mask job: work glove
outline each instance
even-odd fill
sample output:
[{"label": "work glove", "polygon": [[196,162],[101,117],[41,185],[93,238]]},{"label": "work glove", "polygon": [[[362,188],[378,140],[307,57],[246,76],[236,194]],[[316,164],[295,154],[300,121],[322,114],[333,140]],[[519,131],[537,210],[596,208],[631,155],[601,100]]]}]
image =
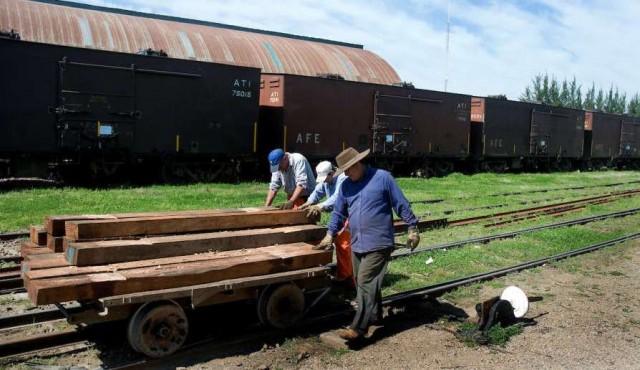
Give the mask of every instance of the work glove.
[{"label": "work glove", "polygon": [[312,247],[313,250],[322,250],[329,251],[333,249],[333,244],[334,238],[330,235],[327,234],[318,245]]},{"label": "work glove", "polygon": [[412,251],[418,246],[420,239],[419,231],[417,227],[413,226],[408,228],[408,232],[407,239],[406,248],[410,249],[410,251]]},{"label": "work glove", "polygon": [[313,203],[309,201],[306,202],[302,205],[299,207],[298,208],[299,210],[303,210],[308,208],[313,205]]},{"label": "work glove", "polygon": [[294,205],[294,201],[290,200],[287,200],[283,205],[279,206],[279,209],[284,210],[289,210],[293,209]]},{"label": "work glove", "polygon": [[323,207],[319,205],[313,205],[311,206],[310,206],[307,213],[307,217],[310,218],[319,218],[323,209]]}]

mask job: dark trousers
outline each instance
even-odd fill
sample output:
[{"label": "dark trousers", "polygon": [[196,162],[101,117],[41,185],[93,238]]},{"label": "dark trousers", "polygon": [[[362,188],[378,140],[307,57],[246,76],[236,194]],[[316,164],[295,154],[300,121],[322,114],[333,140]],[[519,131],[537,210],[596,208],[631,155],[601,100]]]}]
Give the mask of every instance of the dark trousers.
[{"label": "dark trousers", "polygon": [[357,310],[353,321],[350,327],[354,330],[362,334],[366,333],[371,323],[381,322],[382,318],[382,308],[381,289],[388,262],[393,248],[386,248],[386,249],[365,253],[358,253],[352,252],[352,263],[357,292],[356,300],[357,304]]}]

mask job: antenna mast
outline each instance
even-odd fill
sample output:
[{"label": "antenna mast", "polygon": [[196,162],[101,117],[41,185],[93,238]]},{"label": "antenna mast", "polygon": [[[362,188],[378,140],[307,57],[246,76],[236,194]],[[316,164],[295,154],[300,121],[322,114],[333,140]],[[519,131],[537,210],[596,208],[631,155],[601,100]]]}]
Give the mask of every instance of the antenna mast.
[{"label": "antenna mast", "polygon": [[445,93],[447,91],[447,87],[449,74],[449,56],[450,28],[450,0],[448,0],[447,24],[446,45],[446,61],[445,72],[444,89]]}]

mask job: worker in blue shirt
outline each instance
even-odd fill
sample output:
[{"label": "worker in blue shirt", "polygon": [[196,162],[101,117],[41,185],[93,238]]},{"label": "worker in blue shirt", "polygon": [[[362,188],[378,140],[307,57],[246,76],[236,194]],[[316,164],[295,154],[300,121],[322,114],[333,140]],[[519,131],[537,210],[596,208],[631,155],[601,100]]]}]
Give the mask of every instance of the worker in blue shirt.
[{"label": "worker in blue shirt", "polygon": [[408,225],[407,246],[412,250],[418,245],[420,238],[417,227],[418,219],[411,209],[410,205],[392,175],[387,171],[371,167],[361,162],[368,155],[369,149],[361,153],[352,148],[347,148],[335,158],[339,167],[336,174],[345,173],[348,178],[341,185],[325,238],[314,249],[330,249],[338,232],[349,218],[351,236],[352,262],[357,291],[356,299],[357,309],[353,322],[347,329],[340,333],[341,338],[351,341],[361,339],[367,332],[370,325],[380,325],[382,318],[382,308],[381,289],[388,262],[395,245],[393,222],[393,211]]},{"label": "worker in blue shirt", "polygon": [[[322,161],[316,167],[316,186],[314,190],[310,195],[307,201],[298,209],[309,209],[310,216],[318,217],[322,211],[332,211],[334,203],[337,198],[338,194],[337,190],[341,184],[347,177],[345,174],[335,175],[336,168],[328,161]],[[328,198],[324,202],[320,202],[324,197]]]},{"label": "worker in blue shirt", "polygon": [[[335,176],[336,169],[330,161],[322,161],[316,167],[317,183],[316,187],[309,197],[306,203],[302,205],[299,209],[308,209],[308,217],[314,219],[319,219],[320,214],[324,211],[329,212],[333,210],[333,206],[338,196],[338,191],[342,183],[348,177],[343,173]],[[334,242],[336,249],[336,256],[337,264],[334,278],[338,281],[344,281],[354,287],[353,271],[351,257],[351,238],[348,226],[348,222],[346,222],[343,228],[338,234]],[[318,203],[325,197],[327,198],[324,202]]]}]

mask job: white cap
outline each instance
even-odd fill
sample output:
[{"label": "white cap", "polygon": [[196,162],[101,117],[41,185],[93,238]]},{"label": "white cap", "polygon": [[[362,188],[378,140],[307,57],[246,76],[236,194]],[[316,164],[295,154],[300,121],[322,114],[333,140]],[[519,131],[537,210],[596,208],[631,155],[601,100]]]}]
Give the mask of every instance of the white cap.
[{"label": "white cap", "polygon": [[334,168],[330,161],[324,161],[319,163],[316,167],[317,179],[316,178],[317,183],[323,183],[326,179],[329,174],[330,173],[334,171]]}]

